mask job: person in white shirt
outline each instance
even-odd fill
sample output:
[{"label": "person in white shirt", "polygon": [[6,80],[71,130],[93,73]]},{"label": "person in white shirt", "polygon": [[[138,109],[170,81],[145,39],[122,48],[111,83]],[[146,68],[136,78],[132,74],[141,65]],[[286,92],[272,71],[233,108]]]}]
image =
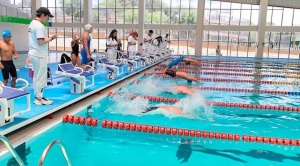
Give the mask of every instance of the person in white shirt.
[{"label": "person in white shirt", "polygon": [[128,49],[128,55],[130,56],[134,56],[134,55],[136,51],[136,46],[138,34],[137,32],[132,32],[129,36],[127,40],[128,42],[128,46],[127,51]]},{"label": "person in white shirt", "polygon": [[48,52],[48,43],[57,38],[57,34],[49,38],[47,36],[46,28],[44,25],[49,19],[49,17],[53,18],[54,17],[47,8],[43,7],[40,7],[36,12],[36,19],[32,20],[29,26],[28,33],[29,31],[29,49],[28,56],[33,68],[34,73],[33,82],[34,91],[35,97],[34,104],[39,105],[48,105],[52,104],[52,101],[44,97],[44,88],[47,84],[47,74]]},{"label": "person in white shirt", "polygon": [[117,30],[115,29],[113,29],[110,34],[108,39],[107,40],[107,44],[106,42],[107,48],[108,59],[109,61],[116,60],[117,58],[117,54],[118,46],[120,43],[120,41],[118,41],[117,36]]},{"label": "person in white shirt", "polygon": [[151,43],[151,54],[155,54],[159,52],[158,51],[162,41],[162,37],[160,36],[159,36],[154,39],[153,40]]},{"label": "person in white shirt", "polygon": [[152,39],[153,30],[149,30],[148,35],[147,33],[144,37],[143,46],[142,44],[143,48],[143,53],[144,55],[148,55],[150,52],[150,50]]},{"label": "person in white shirt", "polygon": [[221,52],[220,51],[220,46],[218,45],[216,49],[216,56],[218,57],[222,56]]},{"label": "person in white shirt", "polygon": [[166,50],[168,42],[169,43],[170,43],[169,36],[169,34],[166,34],[166,35],[162,37],[162,44],[160,46],[161,51],[162,50]]}]

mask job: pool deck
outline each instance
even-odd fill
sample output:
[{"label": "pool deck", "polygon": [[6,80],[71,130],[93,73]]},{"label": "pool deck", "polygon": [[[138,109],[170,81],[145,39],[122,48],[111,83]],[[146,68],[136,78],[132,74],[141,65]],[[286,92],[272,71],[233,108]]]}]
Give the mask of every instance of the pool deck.
[{"label": "pool deck", "polygon": [[[140,67],[136,69],[132,72],[128,72],[126,67],[123,74],[117,77],[113,80],[107,79],[107,72],[103,70],[95,70],[95,82],[94,86],[85,89],[84,93],[80,94],[70,94],[70,81],[66,78],[59,78],[53,80],[54,85],[47,86],[44,91],[44,96],[52,100],[54,104],[46,106],[47,105],[39,106],[33,104],[34,96],[32,84],[27,88],[25,90],[30,92],[31,104],[31,110],[19,116],[15,117],[14,122],[8,124],[0,127],[0,135],[5,135],[10,133],[25,126],[49,115],[72,104],[92,95],[100,92],[104,89],[120,82],[128,78],[154,66],[159,63],[164,61],[169,58],[166,58],[145,67]],[[26,97],[24,97],[15,100],[15,112],[21,111],[23,107],[26,108]],[[28,77],[28,69],[24,68],[20,68],[19,77],[29,80],[29,83],[32,83],[32,79]],[[57,63],[53,64],[49,64],[48,66],[51,70],[53,78],[59,75],[54,74],[57,67]],[[57,84],[58,80],[62,83]]]}]

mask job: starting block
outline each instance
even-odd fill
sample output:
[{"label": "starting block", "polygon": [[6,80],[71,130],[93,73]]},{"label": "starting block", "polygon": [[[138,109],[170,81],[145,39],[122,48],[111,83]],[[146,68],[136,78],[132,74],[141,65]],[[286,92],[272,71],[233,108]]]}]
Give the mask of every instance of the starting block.
[{"label": "starting block", "polygon": [[130,72],[134,71],[134,64],[132,62],[128,61],[127,64],[128,62],[128,71],[132,71]]},{"label": "starting block", "polygon": [[117,74],[115,73],[117,73],[116,69],[110,68],[111,67],[106,67],[107,71],[108,71],[107,78],[108,79],[115,79]]},{"label": "starting block", "polygon": [[[59,64],[58,66],[58,70],[55,72],[60,75],[69,77],[70,81],[70,92],[73,93],[78,94],[83,93],[85,89],[90,87],[94,85],[94,72],[93,67],[90,67],[89,65],[90,71],[83,71],[83,69],[76,67],[73,66],[72,63],[65,63],[63,64]],[[89,78],[91,79],[91,83],[89,85],[85,84],[88,82],[87,78]]]},{"label": "starting block", "polygon": [[141,66],[144,67],[145,67],[147,62],[146,63],[147,59],[141,59]]},{"label": "starting block", "polygon": [[[24,90],[24,88],[28,87],[29,83],[25,80],[20,78],[16,80],[18,81],[22,81],[26,83],[26,85],[20,89],[4,86],[2,82],[0,82],[0,104],[1,108],[0,113],[0,126],[4,126],[5,125],[13,122],[15,117],[20,115],[31,110],[30,97],[30,93]],[[26,109],[15,113],[14,111],[15,109],[14,107],[15,103],[15,99],[20,98],[22,97],[26,97],[27,101],[27,107]]]}]

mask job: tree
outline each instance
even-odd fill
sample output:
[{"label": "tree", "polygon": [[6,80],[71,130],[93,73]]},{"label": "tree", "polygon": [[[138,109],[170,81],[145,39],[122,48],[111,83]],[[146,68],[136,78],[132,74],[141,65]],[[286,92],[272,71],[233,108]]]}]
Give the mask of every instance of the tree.
[{"label": "tree", "polygon": [[197,20],[197,12],[194,10],[187,11],[189,10],[184,10],[180,12],[180,24],[196,24]]},{"label": "tree", "polygon": [[61,8],[61,9],[66,15],[71,16],[74,18],[81,18],[83,15],[83,0],[59,0],[59,4],[61,7],[65,6],[65,8]]}]

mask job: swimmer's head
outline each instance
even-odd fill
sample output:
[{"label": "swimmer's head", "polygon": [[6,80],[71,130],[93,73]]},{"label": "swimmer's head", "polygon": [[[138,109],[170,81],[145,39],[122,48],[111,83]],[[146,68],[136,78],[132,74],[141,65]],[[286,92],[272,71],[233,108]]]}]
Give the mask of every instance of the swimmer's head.
[{"label": "swimmer's head", "polygon": [[12,36],[10,31],[8,30],[3,30],[2,35],[3,39],[5,42],[9,42],[10,41]]},{"label": "swimmer's head", "polygon": [[86,24],[84,27],[85,31],[89,32],[90,33],[94,32],[93,31],[93,28],[91,24]]},{"label": "swimmer's head", "polygon": [[192,81],[191,80],[187,80],[188,83],[192,83]]}]

